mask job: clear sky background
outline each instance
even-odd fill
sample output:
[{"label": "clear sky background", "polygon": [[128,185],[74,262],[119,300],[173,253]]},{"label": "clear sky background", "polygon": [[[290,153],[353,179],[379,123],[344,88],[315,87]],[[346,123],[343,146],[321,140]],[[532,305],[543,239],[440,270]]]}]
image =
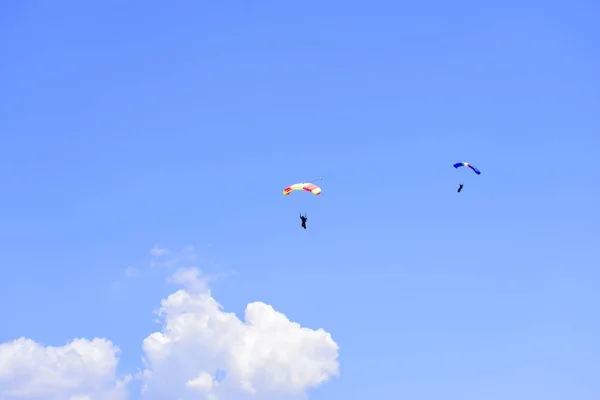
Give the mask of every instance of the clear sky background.
[{"label": "clear sky background", "polygon": [[[164,269],[150,267],[152,246],[178,251],[192,245],[196,254],[193,264],[219,278],[211,282],[212,296],[240,319],[248,302],[263,301],[306,328],[327,330],[339,347],[339,376],[309,393],[310,399],[598,400],[600,237],[600,117],[600,50],[599,3],[592,1],[415,2],[381,1],[234,1],[126,2],[110,1],[1,2],[0,8],[0,244],[2,252],[0,287],[0,344],[24,336],[46,346],[62,346],[74,338],[106,337],[121,349],[119,376],[141,370],[142,340],[159,329],[154,313],[163,298],[177,290]],[[322,194],[318,197],[305,193],[281,194],[285,185],[321,177]],[[472,162],[483,174],[451,167],[458,161]],[[308,230],[301,229],[298,212],[308,212]],[[140,399],[138,383],[132,382],[129,399]],[[125,279],[126,267],[136,268],[138,276]]]}]

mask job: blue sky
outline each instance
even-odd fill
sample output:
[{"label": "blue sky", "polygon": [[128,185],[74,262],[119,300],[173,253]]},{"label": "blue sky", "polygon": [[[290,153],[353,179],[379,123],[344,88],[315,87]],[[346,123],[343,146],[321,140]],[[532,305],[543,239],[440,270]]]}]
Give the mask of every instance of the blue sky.
[{"label": "blue sky", "polygon": [[[597,17],[600,6],[591,1],[457,2],[400,3],[392,1],[333,1],[323,2],[177,2],[166,8],[163,2],[4,2],[0,7],[0,134],[2,278],[0,284],[1,343],[23,336],[57,347],[76,337],[107,337],[122,349],[121,374],[140,368],[141,341],[157,328],[153,313],[163,297],[177,290],[160,271],[149,268],[152,245],[175,250],[194,245],[200,269],[225,276],[212,283],[213,296],[227,309],[241,315],[248,302],[263,301],[304,326],[326,329],[339,346],[340,376],[309,394],[311,399],[351,398],[462,399],[597,399],[600,394],[596,382],[600,327],[598,315],[600,170],[598,166],[600,90]],[[322,177],[323,196],[280,194],[287,184]],[[481,176],[451,166],[458,161],[470,161],[482,171]],[[146,271],[137,279],[121,280],[128,265]],[[299,211],[309,213],[308,230],[300,229]]]}]

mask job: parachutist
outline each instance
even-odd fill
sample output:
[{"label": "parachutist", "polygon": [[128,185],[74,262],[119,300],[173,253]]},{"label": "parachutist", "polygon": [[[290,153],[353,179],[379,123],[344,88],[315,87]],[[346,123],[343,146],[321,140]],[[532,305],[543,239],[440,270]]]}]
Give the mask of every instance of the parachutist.
[{"label": "parachutist", "polygon": [[463,187],[463,184],[460,184],[458,190],[456,191],[460,193]]},{"label": "parachutist", "polygon": [[304,216],[303,217],[301,213],[300,215],[300,219],[302,220],[302,226],[305,230],[306,228],[306,223],[307,219],[306,215]]}]

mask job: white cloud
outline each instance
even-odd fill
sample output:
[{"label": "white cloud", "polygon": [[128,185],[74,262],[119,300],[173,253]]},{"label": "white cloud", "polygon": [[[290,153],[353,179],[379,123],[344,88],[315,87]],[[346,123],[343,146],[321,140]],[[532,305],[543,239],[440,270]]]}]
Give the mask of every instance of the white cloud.
[{"label": "white cloud", "polygon": [[20,399],[59,400],[119,400],[127,398],[125,388],[127,380],[118,381],[115,373],[119,358],[119,349],[106,339],[76,339],[62,347],[44,346],[29,339],[20,338],[11,342],[0,344],[0,398],[4,400]]},{"label": "white cloud", "polygon": [[[329,334],[322,329],[314,330],[302,327],[268,305],[260,302],[250,303],[246,309],[244,323],[235,314],[224,312],[193,268],[177,271],[174,280],[187,284],[185,288],[177,291],[164,300],[159,313],[164,322],[163,330],[152,334],[143,341],[146,368],[143,374],[145,398],[152,399],[176,398],[182,400],[203,398],[209,400],[218,399],[279,399],[292,398],[304,394],[308,388],[316,387],[338,374],[338,347]],[[227,376],[219,382],[215,374],[223,370]]]},{"label": "white cloud", "polygon": [[[244,322],[234,314],[225,312],[212,296],[208,284],[211,278],[202,275],[198,269],[187,266],[194,255],[193,248],[186,248],[181,252],[173,254],[161,248],[169,269],[179,267],[169,280],[182,288],[161,301],[160,315],[163,325],[161,330],[148,336],[142,343],[144,369],[138,376],[143,385],[143,399],[148,400],[176,399],[181,400],[201,399],[210,400],[285,400],[303,396],[309,388],[317,387],[338,373],[338,347],[327,331],[309,329],[289,320],[286,316],[267,304],[256,302],[247,304]],[[120,353],[120,349],[105,339],[77,339],[61,347],[44,346],[25,337],[0,345],[0,400],[126,400],[129,377],[120,381],[116,374]],[[140,272],[133,268],[129,273]],[[126,350],[136,352],[138,348]]]}]

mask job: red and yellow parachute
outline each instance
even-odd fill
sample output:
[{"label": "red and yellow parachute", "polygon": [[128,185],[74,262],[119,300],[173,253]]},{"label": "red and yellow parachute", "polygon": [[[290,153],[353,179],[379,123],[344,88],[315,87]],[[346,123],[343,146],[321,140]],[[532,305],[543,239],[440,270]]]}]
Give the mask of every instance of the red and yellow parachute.
[{"label": "red and yellow parachute", "polygon": [[318,186],[312,183],[297,183],[286,187],[283,191],[283,195],[288,195],[293,191],[305,191],[310,192],[314,195],[320,195],[322,191],[322,189]]}]

